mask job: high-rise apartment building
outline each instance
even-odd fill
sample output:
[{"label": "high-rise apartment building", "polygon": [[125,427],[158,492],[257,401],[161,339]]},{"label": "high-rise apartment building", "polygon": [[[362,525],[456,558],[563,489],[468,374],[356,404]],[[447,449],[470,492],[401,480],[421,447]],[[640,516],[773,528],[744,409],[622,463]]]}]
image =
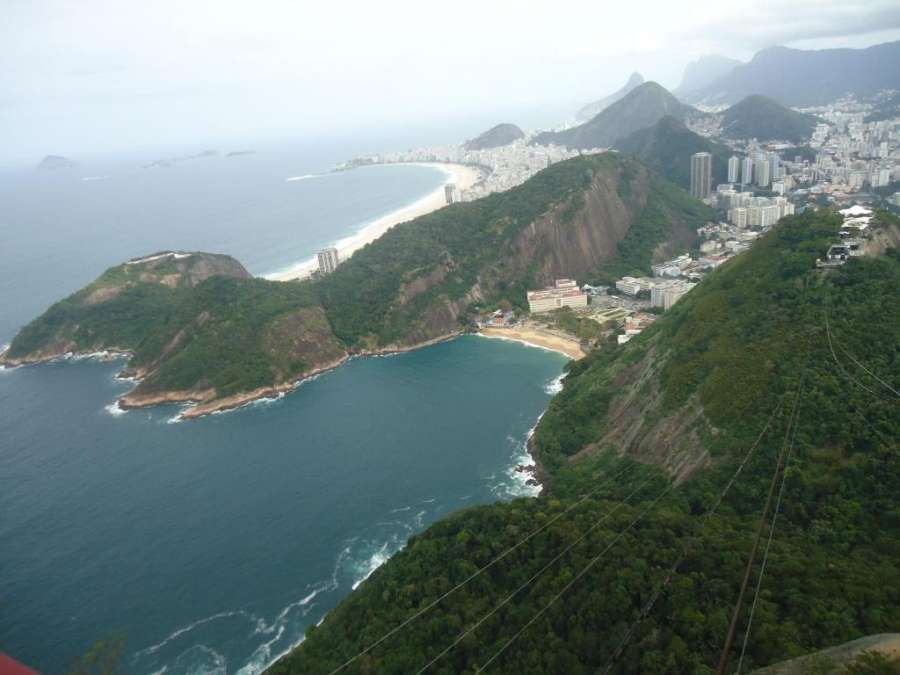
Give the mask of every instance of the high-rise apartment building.
[{"label": "high-rise apartment building", "polygon": [[333,247],[320,250],[317,255],[318,260],[319,270],[322,274],[329,274],[335,270],[339,263],[339,255],[337,249]]},{"label": "high-rise apartment building", "polygon": [[727,179],[729,183],[737,183],[740,176],[740,158],[737,156],[731,156],[728,161],[728,170]]},{"label": "high-rise apartment building", "polygon": [[745,185],[751,184],[753,180],[753,170],[754,166],[752,158],[748,156],[743,159],[741,163],[741,183]]},{"label": "high-rise apartment building", "polygon": [[712,157],[710,153],[706,152],[692,154],[691,161],[691,182],[690,189],[691,195],[699,199],[704,199],[708,197],[712,188]]}]

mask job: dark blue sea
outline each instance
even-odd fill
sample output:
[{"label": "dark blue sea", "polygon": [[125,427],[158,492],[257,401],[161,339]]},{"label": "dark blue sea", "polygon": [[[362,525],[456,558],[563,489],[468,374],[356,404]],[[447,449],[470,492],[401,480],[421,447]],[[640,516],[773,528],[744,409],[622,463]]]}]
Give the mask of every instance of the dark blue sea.
[{"label": "dark blue sea", "polygon": [[[457,509],[534,493],[514,467],[525,460],[524,441],[558,385],[564,356],[508,342],[468,337],[405,354],[354,360],[279,399],[188,422],[175,422],[179,408],[163,407],[120,414],[111,404],[130,385],[114,378],[122,362],[73,360],[0,371],[0,650],[46,673],[62,673],[102,638],[125,636],[124,673],[256,673],[301,639],[304,632],[417,532]],[[350,153],[319,147],[179,161],[166,168],[140,168],[157,157],[104,160],[45,175],[30,169],[0,172],[0,345],[36,314],[120,261],[166,248],[232,253],[257,275],[277,271],[356,231],[365,223],[415,200],[443,182],[440,171],[419,167],[393,167],[328,174],[327,169]]]}]

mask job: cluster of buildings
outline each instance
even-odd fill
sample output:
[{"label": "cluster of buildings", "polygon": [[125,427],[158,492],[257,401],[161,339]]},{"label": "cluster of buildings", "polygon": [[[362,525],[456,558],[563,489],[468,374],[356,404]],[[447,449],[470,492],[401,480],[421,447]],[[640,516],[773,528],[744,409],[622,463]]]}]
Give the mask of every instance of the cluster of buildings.
[{"label": "cluster of buildings", "polygon": [[[690,158],[691,195],[727,210],[729,223],[747,227],[764,227],[793,212],[791,207],[801,209],[808,204],[845,206],[855,202],[900,210],[900,166],[900,116],[883,106],[897,91],[883,91],[865,102],[847,97],[830,104],[802,110],[821,118],[810,137],[799,143],[778,141],[760,142],[756,139],[734,140],[722,137],[722,125],[713,122],[689,125],[693,131],[730,147],[734,153],[727,161],[727,183],[732,189],[714,186],[712,170],[713,158],[706,152],[697,153]],[[729,203],[723,204],[722,192],[729,195]],[[701,118],[708,121],[718,119],[714,116]]]},{"label": "cluster of buildings", "polygon": [[525,137],[505,146],[481,150],[467,150],[464,145],[453,145],[433,146],[403,151],[360,157],[340,165],[337,169],[344,169],[371,164],[425,162],[464,164],[478,167],[483,170],[484,178],[468,189],[460,191],[453,187],[454,194],[446,194],[448,204],[458,201],[471,201],[495,192],[507,190],[523,183],[536,173],[552,164],[569,159],[580,154],[589,154],[602,151],[600,149],[584,151],[571,150],[561,146],[529,145],[529,138]]},{"label": "cluster of buildings", "polygon": [[727,222],[739,228],[767,228],[773,225],[781,218],[795,213],[795,206],[788,198],[781,196],[767,197],[757,196],[751,191],[738,191],[730,183],[718,186],[716,195],[716,203],[726,214]]}]

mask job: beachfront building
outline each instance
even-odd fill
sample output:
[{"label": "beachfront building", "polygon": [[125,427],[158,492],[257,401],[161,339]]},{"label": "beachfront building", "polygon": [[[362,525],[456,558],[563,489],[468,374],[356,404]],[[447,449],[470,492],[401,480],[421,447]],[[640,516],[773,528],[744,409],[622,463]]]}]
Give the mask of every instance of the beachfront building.
[{"label": "beachfront building", "polygon": [[460,192],[455,183],[447,183],[444,187],[445,200],[448,205],[457,202],[461,201],[461,196]]},{"label": "beachfront building", "polygon": [[554,286],[538,290],[527,292],[527,296],[530,312],[537,313],[552,311],[564,307],[578,308],[587,306],[587,296],[578,286],[576,281],[569,279],[557,279]]},{"label": "beachfront building", "polygon": [[338,249],[331,247],[319,251],[317,255],[318,260],[319,270],[322,274],[328,274],[334,271],[339,263],[339,258]]}]

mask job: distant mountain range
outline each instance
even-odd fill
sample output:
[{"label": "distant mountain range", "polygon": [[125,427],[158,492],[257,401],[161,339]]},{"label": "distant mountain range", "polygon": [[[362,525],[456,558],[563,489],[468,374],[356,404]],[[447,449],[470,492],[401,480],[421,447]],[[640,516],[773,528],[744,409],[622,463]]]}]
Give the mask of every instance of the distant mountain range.
[{"label": "distant mountain range", "polygon": [[471,151],[488,149],[508,145],[515,141],[525,137],[525,133],[518,126],[508,123],[501,123],[484,132],[474,139],[467,141],[464,145],[465,150]]},{"label": "distant mountain range", "polygon": [[637,72],[633,72],[624,86],[612,94],[584,106],[576,113],[576,119],[583,122],[588,121],[610,106],[623,98],[634,89],[645,82],[643,76]]},{"label": "distant mountain range", "polygon": [[698,152],[710,152],[713,157],[712,169],[713,185],[727,181],[727,161],[732,152],[725,146],[713,142],[691,131],[679,120],[671,116],[665,116],[651,127],[639,130],[616,143],[615,149],[634,156],[647,166],[674,183],[686,189],[690,188],[690,156]]},{"label": "distant mountain range", "polygon": [[773,47],[758,52],[749,63],[738,65],[703,86],[678,92],[688,103],[731,104],[756,93],[767,96],[789,106],[807,106],[824,104],[848,94],[864,97],[871,96],[884,89],[900,89],[900,41],[859,49],[800,50],[783,47]]},{"label": "distant mountain range", "polygon": [[[699,151],[713,151],[702,143],[703,139],[687,129],[683,123],[710,116],[682,102],[656,82],[647,82],[640,85],[586,123],[561,131],[540,133],[532,140],[536,144],[554,144],[576,149],[614,147],[636,155],[647,162],[649,149],[662,141],[665,158],[660,160],[664,166],[673,158],[671,151],[675,148],[696,147],[689,155]],[[723,137],[735,139],[756,138],[761,141],[778,140],[800,143],[808,139],[819,120],[813,116],[794,111],[765,96],[753,95],[745,98],[722,113]],[[684,184],[682,174],[677,172],[665,174],[674,182]],[[669,118],[663,126],[655,127],[663,118]]]},{"label": "distant mountain range", "polygon": [[765,96],[753,95],[743,99],[723,112],[723,136],[734,139],[783,140],[794,142],[803,142],[808,139],[819,120],[814,116],[794,111]]},{"label": "distant mountain range", "polygon": [[736,66],[741,65],[740,61],[719,55],[707,55],[689,63],[685,69],[681,84],[672,92],[681,99],[685,100],[695,93],[700,91],[720,78],[731,72]]},{"label": "distant mountain range", "polygon": [[611,105],[584,124],[563,131],[553,132],[544,132],[535,136],[534,143],[561,145],[576,149],[585,149],[601,147],[612,147],[620,140],[639,130],[654,126],[662,117],[671,116],[682,121],[701,114],[693,108],[682,103],[663,87],[655,82],[645,82],[631,91],[620,100]]}]

